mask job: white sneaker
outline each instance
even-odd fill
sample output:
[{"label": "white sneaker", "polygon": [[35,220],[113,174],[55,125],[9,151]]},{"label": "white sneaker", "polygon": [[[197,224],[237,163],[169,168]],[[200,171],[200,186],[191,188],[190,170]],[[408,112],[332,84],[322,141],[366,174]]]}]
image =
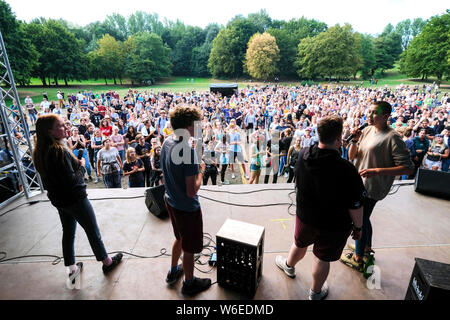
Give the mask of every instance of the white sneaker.
[{"label": "white sneaker", "polygon": [[287,261],[287,259],[282,256],[276,256],[276,264],[280,269],[284,271],[286,275],[292,278],[295,278],[296,274],[295,273],[295,267],[288,267],[286,263]]},{"label": "white sneaker", "polygon": [[245,176],[245,177],[248,181],[249,179],[249,177],[247,173]]},{"label": "white sneaker", "polygon": [[284,175],[285,178],[288,178],[289,176],[288,172],[287,174],[286,172]]},{"label": "white sneaker", "polygon": [[231,178],[234,179],[236,178],[235,174],[233,172]]},{"label": "white sneaker", "polygon": [[322,300],[326,298],[328,294],[328,286],[326,282],[325,282],[322,288],[320,293],[316,293],[310,289],[309,292],[309,300]]},{"label": "white sneaker", "polygon": [[224,180],[223,184],[225,185],[229,185],[231,183],[227,180]]},{"label": "white sneaker", "polygon": [[96,185],[99,181],[99,179],[97,177],[94,182]]}]

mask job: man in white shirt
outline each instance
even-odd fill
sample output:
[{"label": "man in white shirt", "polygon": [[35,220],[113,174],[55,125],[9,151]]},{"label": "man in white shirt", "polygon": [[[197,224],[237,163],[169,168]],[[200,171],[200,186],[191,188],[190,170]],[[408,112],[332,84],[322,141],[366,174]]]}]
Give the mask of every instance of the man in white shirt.
[{"label": "man in white shirt", "polygon": [[40,105],[41,110],[47,109],[48,108],[49,110],[50,106],[50,102],[48,101],[46,101],[48,100],[44,98]]},{"label": "man in white shirt", "polygon": [[141,133],[144,137],[146,141],[150,139],[151,139],[152,134],[157,130],[151,125],[150,119],[149,121],[148,119],[144,121],[144,125],[141,130]]}]

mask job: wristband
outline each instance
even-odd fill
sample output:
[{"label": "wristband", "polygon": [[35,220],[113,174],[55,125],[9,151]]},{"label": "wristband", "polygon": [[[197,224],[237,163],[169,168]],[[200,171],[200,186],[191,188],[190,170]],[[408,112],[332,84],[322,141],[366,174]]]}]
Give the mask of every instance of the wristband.
[{"label": "wristband", "polygon": [[353,231],[359,232],[362,231],[362,227],[357,227],[353,225],[352,227]]}]

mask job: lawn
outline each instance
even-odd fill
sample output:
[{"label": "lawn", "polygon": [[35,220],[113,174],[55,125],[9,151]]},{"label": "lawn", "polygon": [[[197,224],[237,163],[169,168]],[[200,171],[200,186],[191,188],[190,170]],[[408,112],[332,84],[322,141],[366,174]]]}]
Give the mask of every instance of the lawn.
[{"label": "lawn", "polygon": [[[107,80],[108,85],[105,85],[103,79],[93,80],[95,79],[75,82],[69,82],[69,88],[63,85],[58,87],[42,87],[39,79],[32,79],[32,85],[27,87],[22,87],[18,88],[19,95],[21,99],[21,104],[24,105],[24,100],[27,95],[31,96],[35,104],[39,104],[43,98],[42,94],[45,90],[50,100],[57,101],[56,97],[57,91],[61,90],[66,94],[75,94],[79,91],[90,90],[95,93],[105,92],[111,90],[117,91],[121,97],[125,95],[132,86],[129,81],[123,80],[124,85],[114,85],[112,79]],[[237,82],[240,89],[250,85],[261,84],[261,82],[252,82],[243,79],[237,80],[220,80],[208,78],[174,77],[162,79],[155,85],[142,87],[134,87],[141,91],[156,92],[161,91],[182,92],[195,91],[199,92],[204,91],[209,91],[209,83],[228,82]],[[394,88],[402,83],[412,85],[423,85],[423,81],[412,79],[407,79],[405,75],[400,74],[397,68],[386,71],[385,77],[379,79],[377,87],[383,87],[387,85]],[[295,86],[301,85],[302,81],[281,81],[280,85]],[[444,81],[441,87],[443,92],[450,92],[450,81]],[[360,85],[361,81],[358,80],[354,81],[345,81],[339,83],[342,85]],[[364,81],[363,86],[370,86],[369,81]],[[10,105],[11,100],[5,102]],[[427,82],[434,81],[432,79]]]}]

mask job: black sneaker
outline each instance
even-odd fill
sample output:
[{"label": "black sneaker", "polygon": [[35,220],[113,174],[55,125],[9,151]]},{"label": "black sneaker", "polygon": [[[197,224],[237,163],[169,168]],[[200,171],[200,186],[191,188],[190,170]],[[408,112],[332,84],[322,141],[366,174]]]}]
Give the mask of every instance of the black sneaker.
[{"label": "black sneaker", "polygon": [[193,280],[190,285],[187,285],[185,280],[183,283],[182,290],[180,291],[184,294],[189,295],[194,295],[208,289],[211,285],[211,280],[207,278],[203,279],[195,277],[194,276]]},{"label": "black sneaker", "polygon": [[105,275],[109,273],[111,271],[121,262],[123,255],[122,253],[119,253],[112,257],[112,264],[108,266],[104,265],[102,266],[103,272]]},{"label": "black sneaker", "polygon": [[174,272],[168,272],[166,280],[166,283],[170,285],[174,284],[182,275],[183,273],[183,269],[181,264],[179,265],[178,266],[178,270]]}]

